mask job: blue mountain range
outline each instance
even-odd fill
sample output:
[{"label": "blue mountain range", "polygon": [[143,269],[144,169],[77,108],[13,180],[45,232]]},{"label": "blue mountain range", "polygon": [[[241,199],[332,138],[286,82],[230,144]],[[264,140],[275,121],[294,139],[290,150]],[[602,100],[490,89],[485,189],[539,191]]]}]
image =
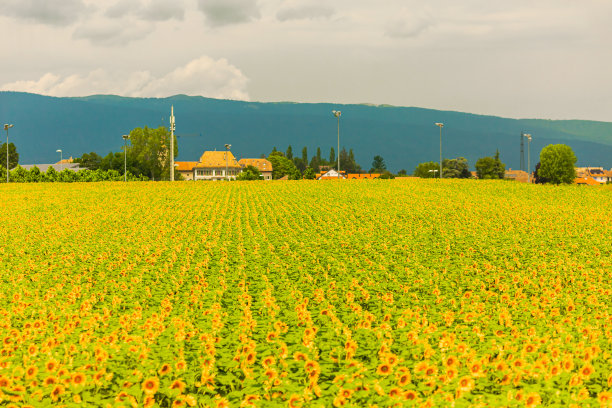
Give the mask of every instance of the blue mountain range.
[{"label": "blue mountain range", "polygon": [[[564,143],[572,147],[578,159],[578,165],[612,167],[612,123],[574,120],[511,119],[449,111],[381,105],[349,104],[263,103],[212,99],[203,97],[179,95],[166,98],[131,98],[103,95],[62,98],[15,92],[0,92],[0,122],[15,124],[9,131],[9,141],[15,143],[22,164],[50,163],[60,160],[56,149],[62,149],[64,158],[94,151],[103,156],[112,151],[121,151],[123,143],[122,135],[129,133],[133,128],[168,126],[170,107],[174,106],[179,149],[178,160],[196,161],[205,150],[223,150],[226,143],[230,143],[236,158],[265,156],[275,147],[283,152],[291,144],[295,156],[300,156],[304,145],[308,148],[309,158],[316,153],[316,148],[320,146],[324,158],[329,157],[330,148],[337,146],[337,122],[331,110],[340,110],[340,146],[354,151],[356,160],[364,169],[368,170],[375,155],[381,155],[391,171],[406,169],[410,174],[419,162],[439,160],[439,130],[434,122],[443,122],[442,147],[444,158],[466,157],[472,170],[478,157],[493,156],[498,149],[501,159],[509,168],[520,168],[520,132],[528,132],[534,137],[530,147],[532,169],[537,162],[541,149],[548,144]],[[527,160],[527,145],[525,140],[525,164]],[[2,134],[0,141],[4,141],[7,134]]]}]

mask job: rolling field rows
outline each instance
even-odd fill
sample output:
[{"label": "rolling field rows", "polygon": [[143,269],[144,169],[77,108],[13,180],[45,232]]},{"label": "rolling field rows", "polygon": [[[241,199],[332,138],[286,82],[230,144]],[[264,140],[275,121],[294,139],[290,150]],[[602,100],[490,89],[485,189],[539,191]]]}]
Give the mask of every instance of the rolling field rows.
[{"label": "rolling field rows", "polygon": [[301,182],[26,184],[0,186],[0,406],[178,406],[324,406],[591,406],[612,406],[612,189],[525,185],[507,182],[396,179],[359,182]]}]

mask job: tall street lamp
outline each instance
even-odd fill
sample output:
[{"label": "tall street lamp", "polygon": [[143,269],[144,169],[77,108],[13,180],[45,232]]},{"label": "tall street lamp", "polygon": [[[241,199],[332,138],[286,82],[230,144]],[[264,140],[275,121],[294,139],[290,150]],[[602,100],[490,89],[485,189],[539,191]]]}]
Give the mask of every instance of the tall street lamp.
[{"label": "tall street lamp", "polygon": [[231,144],[225,144],[226,152],[226,173],[225,171],[226,178],[229,182],[228,165],[228,161],[229,151],[231,148]]},{"label": "tall street lamp", "polygon": [[337,118],[338,125],[337,126],[338,141],[337,160],[337,164],[338,180],[340,177],[340,158],[339,139],[340,129],[339,120],[341,115],[341,111],[332,110],[332,114]]},{"label": "tall street lamp", "polygon": [[9,183],[9,134],[8,130],[14,126],[13,124],[4,124],[4,129],[6,132],[6,170],[7,174],[6,175],[7,179],[7,183]]},{"label": "tall street lamp", "polygon": [[530,134],[524,134],[528,141],[528,161],[527,165],[528,179],[528,183],[531,183],[531,177],[530,158],[530,143],[532,139],[532,135]]},{"label": "tall street lamp", "polygon": [[59,150],[56,150],[56,152],[60,153],[60,171],[63,171],[63,153],[61,149],[57,149]]},{"label": "tall street lamp", "polygon": [[122,135],[122,137],[124,141],[124,182],[128,181],[127,180],[127,140],[131,137],[128,135]]},{"label": "tall street lamp", "polygon": [[442,178],[442,129],[444,126],[444,124],[442,123],[435,123],[435,125],[439,127],[440,131],[440,161],[439,165],[440,167],[439,174],[441,180]]}]

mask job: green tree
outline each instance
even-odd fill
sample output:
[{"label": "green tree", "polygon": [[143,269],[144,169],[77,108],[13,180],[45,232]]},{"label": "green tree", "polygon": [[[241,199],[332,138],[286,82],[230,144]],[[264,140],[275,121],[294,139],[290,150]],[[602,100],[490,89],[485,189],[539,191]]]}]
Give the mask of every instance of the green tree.
[{"label": "green tree", "polygon": [[293,158],[292,146],[290,145],[289,145],[286,151],[285,156],[287,159],[292,160]]},{"label": "green tree", "polygon": [[305,145],[302,150],[302,155],[301,160],[302,158],[303,163],[308,164],[308,153],[307,148]]},{"label": "green tree", "polygon": [[400,176],[405,177],[407,174],[407,170],[403,169],[402,169],[398,171],[397,175]]},{"label": "green tree", "polygon": [[337,163],[336,158],[335,148],[331,147],[330,152],[328,164],[334,168],[336,167],[333,165]]},{"label": "green tree", "polygon": [[12,182],[16,182],[21,183],[28,182],[28,180],[29,172],[20,166],[18,164],[15,168],[10,171],[9,176],[9,180]]},{"label": "green tree", "polygon": [[303,174],[303,178],[309,180],[314,180],[316,177],[316,173],[314,169],[310,167],[308,167],[304,172]]},{"label": "green tree", "polygon": [[[18,165],[19,161],[19,155],[14,144],[12,142],[8,144],[9,164],[9,169],[14,169]],[[7,166],[6,165],[6,152],[7,146],[5,141],[0,147],[0,161],[3,167]]]},{"label": "green tree", "polygon": [[493,157],[485,157],[481,158],[476,162],[475,166],[477,173],[478,179],[503,179],[505,174],[505,164],[500,161],[499,155],[499,151],[496,151],[496,155]]},{"label": "green tree", "polygon": [[455,159],[444,159],[442,164],[443,170],[443,178],[469,178],[472,176],[469,170],[467,159],[460,157]]},{"label": "green tree", "polygon": [[262,180],[262,177],[261,173],[257,167],[248,164],[236,178],[236,180],[248,181],[253,180]]},{"label": "green tree", "polygon": [[430,161],[431,162],[427,162],[421,163],[415,168],[413,175],[417,177],[424,178],[439,178],[439,163]]},{"label": "green tree", "polygon": [[98,169],[101,165],[102,157],[95,152],[91,152],[89,153],[85,153],[79,158],[74,159],[74,162],[79,163],[80,167],[89,169],[94,170]]},{"label": "green tree", "polygon": [[293,162],[296,167],[300,173],[303,173],[306,169],[308,166],[308,162],[304,162],[302,158],[298,157],[294,157],[293,160]]},{"label": "green tree", "polygon": [[571,147],[563,144],[557,144],[555,145],[549,145],[543,148],[540,154],[540,167],[538,170],[538,176],[554,184],[569,184],[573,183],[576,177],[575,164],[577,159]]},{"label": "green tree", "polygon": [[[170,172],[169,153],[170,140],[171,134],[166,127],[160,127],[156,129],[149,128],[145,126],[144,128],[136,128],[130,132],[130,144],[127,155],[136,162],[141,174],[145,174],[154,180],[169,179]],[[174,146],[174,157],[178,156],[178,145],[175,135]],[[121,168],[117,169],[114,165],[112,169],[119,170],[122,174]]]},{"label": "green tree", "polygon": [[278,152],[273,152],[268,156],[268,160],[272,163],[273,170],[272,179],[279,179],[288,174],[290,180],[297,180],[301,179],[301,174],[293,162],[285,157],[282,153]]},{"label": "green tree", "polygon": [[322,159],[321,151],[320,147],[317,147],[317,151],[316,156],[319,163],[321,163]]},{"label": "green tree", "polygon": [[372,173],[383,173],[386,169],[387,171],[386,165],[382,156],[378,155],[375,155],[372,163],[372,167],[369,172]]}]

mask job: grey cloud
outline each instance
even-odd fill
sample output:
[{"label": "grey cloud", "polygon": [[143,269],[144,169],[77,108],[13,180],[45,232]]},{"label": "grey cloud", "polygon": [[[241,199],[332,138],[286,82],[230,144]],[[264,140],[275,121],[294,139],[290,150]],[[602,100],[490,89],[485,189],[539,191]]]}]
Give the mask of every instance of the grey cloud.
[{"label": "grey cloud", "polygon": [[92,24],[82,25],[76,28],[73,34],[73,38],[89,40],[93,44],[98,45],[109,46],[124,45],[130,42],[144,38],[153,31],[153,26],[145,24],[122,24],[119,22],[114,23],[106,22],[103,24]]},{"label": "grey cloud", "polygon": [[182,20],[184,17],[184,7],[181,1],[176,0],[172,1],[166,0],[152,0],[148,5],[144,7],[140,14],[143,19],[150,21],[164,21],[172,19]]},{"label": "grey cloud", "polygon": [[86,6],[82,0],[63,0],[59,1],[41,0],[0,0],[0,14],[8,16],[50,25],[68,25],[74,22],[81,16],[91,9]]},{"label": "grey cloud", "polygon": [[419,16],[408,14],[404,14],[404,15],[390,22],[387,26],[385,34],[390,37],[397,38],[412,38],[417,37],[426,30],[430,28],[434,23],[432,19],[427,16]]},{"label": "grey cloud", "polygon": [[120,0],[106,10],[105,15],[106,17],[115,19],[133,15],[140,19],[147,21],[165,21],[173,19],[183,20],[185,12],[183,2],[178,0],[173,1],[169,0],[151,0],[144,3],[140,0]]},{"label": "grey cloud", "polygon": [[198,0],[199,9],[204,13],[208,22],[213,26],[220,26],[248,22],[256,19],[260,17],[260,11],[256,0]]},{"label": "grey cloud", "polygon": [[324,6],[302,6],[304,7],[288,8],[281,10],[277,13],[277,19],[280,21],[284,21],[302,19],[306,19],[327,18],[331,17],[335,13],[333,8]]},{"label": "grey cloud", "polygon": [[141,8],[141,4],[139,0],[120,0],[106,10],[105,16],[109,18],[118,18],[133,14],[135,12]]}]

